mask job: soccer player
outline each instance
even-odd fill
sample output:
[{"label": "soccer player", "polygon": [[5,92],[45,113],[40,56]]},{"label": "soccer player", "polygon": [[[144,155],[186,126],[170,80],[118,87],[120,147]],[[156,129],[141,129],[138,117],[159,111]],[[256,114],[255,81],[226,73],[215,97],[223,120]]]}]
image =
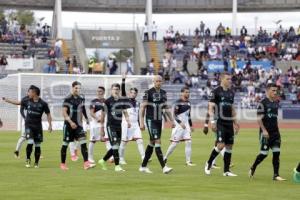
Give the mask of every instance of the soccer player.
[{"label": "soccer player", "polygon": [[181,90],[181,95],[180,99],[176,101],[174,106],[175,106],[173,113],[175,117],[175,122],[176,126],[172,130],[171,140],[170,138],[171,143],[167,151],[164,159],[166,164],[168,158],[172,153],[173,152],[180,141],[185,141],[185,147],[186,165],[189,166],[196,166],[191,161],[192,144],[191,139],[191,132],[193,132],[192,122],[191,117],[191,104],[189,100],[190,95],[190,91],[188,87],[183,87]]},{"label": "soccer player", "polygon": [[86,170],[94,167],[95,164],[88,162],[88,151],[86,143],[86,133],[83,129],[82,122],[83,115],[87,120],[88,118],[86,113],[85,104],[85,100],[84,96],[80,94],[81,88],[81,83],[75,80],[72,84],[72,93],[65,98],[63,104],[63,116],[65,120],[64,124],[63,133],[63,143],[61,149],[61,162],[60,167],[63,171],[68,170],[66,163],[66,158],[67,150],[69,143],[76,140],[80,143],[81,147],[81,152],[83,157],[84,163],[84,169]]},{"label": "soccer player", "polygon": [[249,177],[252,178],[258,165],[267,157],[269,149],[271,149],[273,153],[273,161],[272,159],[274,173],[273,180],[278,181],[283,181],[287,180],[279,176],[280,158],[280,153],[281,139],[280,132],[278,126],[278,117],[277,119],[278,114],[279,102],[275,99],[277,99],[277,88],[276,84],[271,83],[267,85],[266,92],[266,97],[262,100],[258,106],[257,112],[258,122],[260,129],[259,128],[260,141],[261,145],[260,152],[257,156],[256,159],[250,169],[249,173]]},{"label": "soccer player", "polygon": [[[22,119],[21,135],[17,142],[16,148],[14,152],[15,158],[20,158],[19,153],[21,149],[22,145],[26,140],[25,127],[24,121]],[[29,90],[28,88],[27,95],[21,99],[21,101],[14,100],[6,98],[7,97],[2,97],[2,100],[8,103],[15,105],[21,105],[22,102],[28,101],[29,97],[28,96]]]},{"label": "soccer player", "polygon": [[[138,150],[143,161],[145,153],[144,149],[142,136],[141,131],[139,125],[139,107],[140,107],[139,103],[136,99],[138,92],[137,88],[131,88],[129,94],[128,102],[130,107],[126,109],[128,110],[127,111],[131,125],[130,129],[124,116],[122,122],[122,138],[119,151],[120,157],[120,164],[124,165],[126,162],[124,157],[126,144],[130,141],[131,141],[135,140],[137,144]],[[122,97],[127,98],[125,87],[125,80],[126,76],[124,76],[122,80]]]},{"label": "soccer player", "polygon": [[145,91],[143,98],[143,102],[140,109],[140,126],[141,130],[145,130],[145,114],[146,116],[146,123],[150,137],[150,141],[146,149],[144,159],[139,169],[140,172],[149,173],[153,173],[147,166],[148,162],[151,157],[154,147],[158,159],[163,171],[163,173],[167,174],[173,170],[173,169],[169,167],[165,164],[163,154],[161,148],[161,140],[162,122],[162,118],[164,110],[169,119],[173,122],[173,127],[175,126],[173,118],[169,107],[167,104],[167,94],[165,90],[161,89],[162,81],[162,77],[158,75],[153,78],[154,87],[150,89]]},{"label": "soccer player", "polygon": [[[21,109],[20,111],[22,116],[25,120],[25,132],[27,141],[26,156],[27,157],[25,166],[28,168],[31,167],[31,154],[33,149],[33,145],[35,145],[35,160],[34,167],[39,169],[39,161],[41,153],[41,143],[43,142],[43,138],[42,117],[43,113],[46,113],[49,126],[48,129],[52,133],[52,120],[48,104],[39,97],[40,93],[40,89],[33,85],[29,88],[28,96],[29,98],[25,101],[21,101]],[[27,112],[25,117],[24,110],[28,111]]]},{"label": "soccer player", "polygon": [[230,166],[232,153],[232,149],[234,142],[234,135],[238,133],[239,129],[239,125],[236,118],[236,112],[234,106],[234,93],[231,89],[231,75],[228,73],[223,73],[221,76],[221,82],[220,86],[213,90],[210,96],[209,107],[209,116],[216,116],[216,120],[212,120],[211,123],[212,131],[217,133],[217,146],[213,150],[205,166],[205,174],[210,175],[214,159],[217,157],[224,147],[225,148],[224,159],[224,171],[223,176],[238,176],[230,171]]},{"label": "soccer player", "polygon": [[293,179],[296,183],[300,183],[300,163],[299,161],[297,168],[294,169]]},{"label": "soccer player", "polygon": [[94,147],[96,142],[102,140],[104,140],[104,138],[101,138],[100,130],[101,130],[100,122],[101,118],[100,118],[102,113],[104,110],[104,104],[105,100],[104,96],[105,92],[105,88],[101,86],[100,85],[97,89],[97,98],[96,98],[91,101],[90,108],[90,114],[92,118],[90,125],[90,137],[89,150],[88,148],[89,154],[89,162],[94,163],[95,163],[94,158]]},{"label": "soccer player", "polygon": [[126,99],[120,97],[120,84],[115,83],[111,87],[111,97],[105,100],[105,110],[101,116],[101,133],[104,137],[104,119],[107,114],[106,126],[109,139],[111,145],[111,149],[107,151],[106,155],[101,159],[98,162],[101,166],[103,170],[107,170],[106,162],[113,154],[115,165],[115,171],[119,172],[121,171],[125,171],[119,164],[119,148],[121,140],[122,128],[122,116],[124,115],[127,122],[128,128],[130,128],[131,124],[129,120],[128,114],[126,110],[128,107],[128,103]]}]

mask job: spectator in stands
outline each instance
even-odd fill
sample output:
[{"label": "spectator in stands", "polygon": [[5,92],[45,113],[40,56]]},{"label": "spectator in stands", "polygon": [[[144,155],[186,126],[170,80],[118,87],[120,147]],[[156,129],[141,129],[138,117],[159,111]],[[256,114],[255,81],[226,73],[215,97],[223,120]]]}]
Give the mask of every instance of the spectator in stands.
[{"label": "spectator in stands", "polygon": [[242,25],[242,29],[240,31],[240,35],[243,36],[247,36],[248,31],[247,30],[244,25],[243,27]]},{"label": "spectator in stands", "polygon": [[66,61],[65,59],[66,68],[65,74],[66,72],[66,74],[70,72],[71,70],[71,61],[70,57],[67,57]]},{"label": "spectator in stands", "polygon": [[8,28],[8,23],[5,17],[3,17],[0,21],[0,23],[3,36],[4,35],[7,33],[8,29],[7,26]]},{"label": "spectator in stands", "polygon": [[88,64],[88,74],[92,74],[93,72],[93,70],[95,66],[95,58],[90,58]]},{"label": "spectator in stands", "polygon": [[20,33],[22,33],[26,34],[26,28],[25,24],[21,24],[20,27]]},{"label": "spectator in stands", "polygon": [[42,30],[41,24],[39,23],[37,23],[36,28],[36,33],[37,37],[39,37],[43,35]]},{"label": "spectator in stands", "polygon": [[48,40],[46,35],[43,35],[41,39],[42,41],[42,46],[44,47],[48,47],[47,43],[47,39]]},{"label": "spectator in stands", "polygon": [[225,27],[221,24],[223,23],[220,23],[216,30],[216,37],[220,39],[221,39],[225,37]]},{"label": "spectator in stands", "polygon": [[202,20],[200,23],[200,36],[204,36],[205,32],[205,25]]},{"label": "spectator in stands", "polygon": [[42,25],[43,35],[43,36],[47,36],[46,37],[50,36],[50,30],[51,28],[46,22],[43,27]]},{"label": "spectator in stands", "polygon": [[130,57],[128,57],[126,62],[127,66],[126,73],[127,74],[133,75],[134,74],[133,69],[133,65],[132,58]]},{"label": "spectator in stands", "polygon": [[200,35],[200,31],[198,27],[196,27],[195,32],[194,30],[195,36],[197,39]]},{"label": "spectator in stands", "polygon": [[151,28],[152,30],[152,40],[156,41],[157,39],[157,34],[158,28],[155,22],[154,20]]},{"label": "spectator in stands", "polygon": [[174,77],[173,84],[178,83],[182,84],[185,76],[184,75],[180,70],[176,70]]},{"label": "spectator in stands", "polygon": [[49,67],[49,72],[47,73],[56,73],[56,60],[55,59],[51,59],[48,65]]},{"label": "spectator in stands", "polygon": [[56,57],[55,51],[53,47],[51,47],[48,51],[48,55],[49,59],[55,59]]},{"label": "spectator in stands", "polygon": [[78,64],[76,56],[74,55],[72,59],[72,66],[74,72],[74,69],[78,68]]},{"label": "spectator in stands", "polygon": [[147,22],[145,22],[144,29],[143,28],[144,36],[144,42],[148,42],[149,40],[149,28]]},{"label": "spectator in stands", "polygon": [[61,48],[62,50],[63,41],[61,39],[57,39],[54,46],[55,46],[55,54],[57,58],[60,58],[62,55]]},{"label": "spectator in stands", "polygon": [[170,60],[165,56],[164,56],[162,61],[162,65],[164,74],[168,73],[169,75],[170,67]]},{"label": "spectator in stands", "polygon": [[154,58],[152,58],[149,63],[148,66],[148,75],[154,75],[154,62],[155,62]]},{"label": "spectator in stands", "polygon": [[207,26],[207,29],[205,31],[205,37],[210,37],[211,32],[209,28]]},{"label": "spectator in stands", "polygon": [[190,75],[190,74],[188,70],[188,64],[190,57],[189,53],[187,51],[183,58],[183,64],[182,69],[183,67],[182,72],[186,72],[189,77]]},{"label": "spectator in stands", "polygon": [[18,22],[16,17],[14,17],[12,21],[11,28],[12,26],[12,32],[13,34],[17,34],[18,32],[17,28],[18,26]]}]

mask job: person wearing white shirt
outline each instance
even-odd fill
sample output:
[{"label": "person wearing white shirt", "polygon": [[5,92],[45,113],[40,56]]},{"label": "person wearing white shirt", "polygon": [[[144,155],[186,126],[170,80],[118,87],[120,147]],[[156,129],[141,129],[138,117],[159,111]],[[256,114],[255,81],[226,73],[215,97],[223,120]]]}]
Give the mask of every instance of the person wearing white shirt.
[{"label": "person wearing white shirt", "polygon": [[156,42],[157,38],[157,32],[158,28],[156,24],[155,25],[155,21],[153,21],[152,28],[152,40],[155,40]]}]

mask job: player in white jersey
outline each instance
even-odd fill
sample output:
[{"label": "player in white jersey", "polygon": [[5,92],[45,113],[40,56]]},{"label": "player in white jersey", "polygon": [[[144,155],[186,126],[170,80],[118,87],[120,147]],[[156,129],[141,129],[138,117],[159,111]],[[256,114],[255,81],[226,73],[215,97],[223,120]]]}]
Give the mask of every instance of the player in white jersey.
[{"label": "player in white jersey", "polygon": [[184,141],[185,143],[185,147],[186,165],[189,166],[194,166],[196,165],[192,163],[191,158],[191,151],[192,153],[191,144],[191,133],[193,130],[191,118],[191,104],[189,100],[190,92],[189,88],[184,86],[181,90],[181,94],[180,99],[175,102],[174,108],[173,112],[175,120],[175,126],[172,130],[171,140],[170,138],[171,143],[165,155],[164,160],[166,164],[168,158],[172,153],[175,149],[179,142]]},{"label": "player in white jersey", "polygon": [[[136,141],[139,153],[140,153],[141,159],[142,161],[143,159],[145,154],[142,136],[141,131],[139,125],[139,109],[140,105],[138,101],[136,101],[136,99],[138,92],[137,88],[131,88],[129,93],[128,100],[129,107],[127,110],[127,112],[129,116],[129,120],[131,124],[131,125],[130,129],[123,115],[122,124],[122,135],[121,142],[119,150],[120,160],[120,164],[122,165],[126,164],[126,162],[124,156],[126,144],[130,141]],[[125,76],[123,76],[122,83],[122,94],[123,98],[126,98],[125,81]]]}]

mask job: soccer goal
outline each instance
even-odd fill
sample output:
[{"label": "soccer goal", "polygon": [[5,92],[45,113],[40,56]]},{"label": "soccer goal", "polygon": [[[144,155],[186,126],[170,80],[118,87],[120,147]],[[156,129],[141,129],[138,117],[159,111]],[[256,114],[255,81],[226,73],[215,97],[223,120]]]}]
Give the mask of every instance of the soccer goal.
[{"label": "soccer goal", "polygon": [[[71,91],[71,85],[73,81],[78,81],[82,83],[82,94],[85,96],[87,112],[89,109],[90,101],[96,97],[96,90],[98,86],[103,86],[106,90],[106,97],[110,97],[110,88],[113,83],[121,83],[122,76],[118,75],[76,75],[54,74],[45,74],[21,73],[9,75],[6,78],[0,79],[0,97],[6,97],[12,99],[21,100],[21,98],[25,96],[30,85],[37,85],[41,90],[41,96],[49,105],[53,119],[53,129],[61,129],[63,121],[62,112],[62,104],[64,99]],[[0,104],[0,117],[4,123],[3,129],[8,130],[21,130],[21,117],[19,113],[19,106],[9,104],[2,101]],[[136,87],[139,92],[137,100],[141,100],[144,91],[152,86],[152,76],[137,76],[135,75],[126,77],[126,91],[128,92],[131,87]],[[47,125],[45,117],[43,120],[43,124]]]}]

